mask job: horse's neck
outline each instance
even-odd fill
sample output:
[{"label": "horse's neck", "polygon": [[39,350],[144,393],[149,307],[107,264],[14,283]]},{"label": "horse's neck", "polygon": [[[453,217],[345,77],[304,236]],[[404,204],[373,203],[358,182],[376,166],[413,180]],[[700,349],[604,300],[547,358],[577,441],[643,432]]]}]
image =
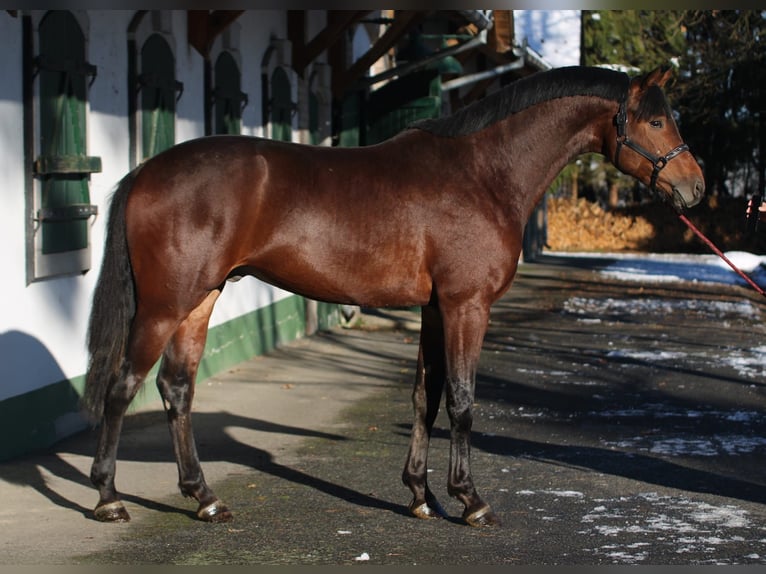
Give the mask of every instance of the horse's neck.
[{"label": "horse's neck", "polygon": [[498,146],[492,160],[496,162],[495,172],[503,172],[507,193],[517,205],[518,216],[526,220],[552,182],[565,166],[581,154],[591,152],[601,153],[605,147],[605,139],[613,132],[612,121],[618,103],[594,97],[569,97],[542,103],[507,118],[489,129],[494,130]]}]

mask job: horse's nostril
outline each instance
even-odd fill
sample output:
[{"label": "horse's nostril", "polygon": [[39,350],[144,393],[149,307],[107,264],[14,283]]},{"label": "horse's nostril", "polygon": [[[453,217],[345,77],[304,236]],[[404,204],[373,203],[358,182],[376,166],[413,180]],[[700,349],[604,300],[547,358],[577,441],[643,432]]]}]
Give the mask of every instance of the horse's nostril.
[{"label": "horse's nostril", "polygon": [[695,184],[694,190],[694,194],[696,198],[700,198],[704,195],[705,189],[705,185],[703,181],[699,180],[697,180]]}]

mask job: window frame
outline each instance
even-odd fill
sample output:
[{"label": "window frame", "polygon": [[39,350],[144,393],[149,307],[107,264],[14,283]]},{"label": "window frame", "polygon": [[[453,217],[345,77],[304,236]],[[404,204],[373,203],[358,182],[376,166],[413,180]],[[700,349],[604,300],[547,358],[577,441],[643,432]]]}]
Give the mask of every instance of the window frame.
[{"label": "window frame", "polygon": [[[213,77],[213,85],[210,101],[212,108],[211,113],[213,121],[213,134],[219,134],[238,135],[242,133],[243,123],[243,111],[249,100],[247,94],[242,91],[242,81],[241,66],[233,52],[229,50],[222,50],[217,55],[212,65]],[[225,122],[227,115],[226,110],[235,110],[234,121]],[[224,68],[224,63],[231,66],[228,70]],[[220,124],[223,117],[224,125]]]},{"label": "window frame", "polygon": [[132,169],[149,157],[144,148],[144,108],[142,104],[142,79],[145,83],[148,77],[141,75],[146,71],[142,69],[142,51],[146,44],[156,34],[165,41],[172,57],[173,65],[173,77],[161,79],[168,89],[173,88],[176,93],[173,109],[171,146],[176,143],[177,133],[177,103],[183,93],[183,83],[178,80],[177,48],[172,29],[172,13],[161,10],[142,10],[136,12],[128,28],[128,115],[130,147],[129,152],[129,164]]},{"label": "window frame", "polygon": [[285,124],[289,129],[289,138],[282,141],[294,141],[298,132],[297,119],[298,103],[299,99],[298,92],[298,85],[299,81],[296,73],[292,67],[292,45],[290,41],[274,38],[271,42],[264,55],[261,66],[262,94],[262,117],[264,137],[274,139],[274,136],[279,134],[273,121],[272,105],[273,93],[272,87],[274,74],[278,69],[285,74],[289,88],[290,97],[288,102],[284,103],[282,107],[289,110],[289,119]]},{"label": "window frame", "polygon": [[[84,274],[91,269],[91,217],[97,214],[97,207],[90,204],[90,174],[101,171],[101,158],[88,156],[89,144],[88,131],[90,111],[89,87],[96,76],[96,67],[88,63],[90,27],[86,11],[70,10],[59,11],[71,16],[81,32],[83,41],[82,52],[83,62],[71,69],[75,75],[83,77],[84,88],[82,106],[76,113],[82,117],[79,149],[74,154],[66,155],[65,145],[49,147],[43,145],[43,129],[54,126],[55,122],[44,125],[42,107],[43,97],[42,77],[48,73],[70,73],[70,69],[41,52],[41,26],[48,15],[54,12],[49,10],[26,11],[22,16],[22,56],[23,140],[24,144],[26,280],[27,284],[57,277]],[[44,187],[49,184],[59,188],[59,199],[68,195],[66,182],[81,181],[80,201],[48,207],[44,201]],[[51,248],[51,235],[55,237],[54,228],[68,222],[72,227],[70,231],[79,229],[81,246],[71,249]],[[68,231],[59,235],[63,241],[67,241]],[[48,229],[48,241],[43,241]],[[62,102],[69,102],[63,95]]]}]

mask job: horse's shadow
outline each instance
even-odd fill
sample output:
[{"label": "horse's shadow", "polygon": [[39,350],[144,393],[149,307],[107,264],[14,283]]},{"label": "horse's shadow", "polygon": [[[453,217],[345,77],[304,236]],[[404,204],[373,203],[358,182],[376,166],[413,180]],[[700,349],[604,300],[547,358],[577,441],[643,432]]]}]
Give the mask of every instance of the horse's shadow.
[{"label": "horse's shadow", "polygon": [[[305,486],[357,505],[384,510],[407,516],[406,507],[358,491],[279,463],[270,452],[234,439],[226,432],[227,428],[238,427],[256,431],[333,441],[349,440],[343,436],[265,421],[222,412],[194,414],[194,422],[202,468],[214,461],[220,461],[241,466],[301,485]],[[92,488],[87,472],[70,461],[72,455],[87,457],[89,461],[95,451],[97,428],[82,432],[62,441],[46,452],[27,456],[9,463],[0,463],[0,480],[33,488],[55,505],[71,510],[93,521],[92,507],[72,498],[67,489],[52,486],[47,474],[83,487]],[[161,463],[175,463],[164,413],[158,410],[133,414],[126,418],[117,463],[117,481],[119,490],[121,462]],[[169,504],[133,494],[128,487],[119,492],[124,501],[155,511],[181,514],[196,519],[195,510]],[[94,488],[92,503],[96,502],[97,494]],[[169,490],[168,495],[177,493]]]},{"label": "horse's shadow", "polygon": [[[733,475],[724,475],[712,470],[690,467],[650,455],[577,444],[559,444],[478,432],[473,432],[471,440],[472,450],[520,460],[529,460],[562,467],[569,467],[601,474],[621,477],[663,487],[717,496],[761,504],[766,504],[766,489],[764,484]],[[431,440],[449,442],[449,429],[434,427]],[[400,423],[396,432],[403,436],[408,435],[411,425]]]},{"label": "horse's shadow", "polygon": [[[340,435],[262,420],[221,411],[219,412],[194,412],[194,433],[203,470],[215,460],[237,465],[305,486],[357,505],[386,510],[399,514],[408,515],[406,507],[371,496],[279,463],[270,451],[236,439],[228,430],[238,428],[267,433],[337,442],[349,439]],[[92,519],[97,494],[89,479],[90,463],[96,450],[98,429],[89,428],[70,436],[47,448],[0,463],[0,481],[33,489],[54,505]],[[163,410],[150,410],[131,414],[125,418],[118,451],[116,483],[122,499],[150,510],[181,513],[196,518],[195,511],[131,493],[130,485],[120,474],[124,462],[176,464]],[[5,369],[10,373],[10,365],[23,374],[23,361],[11,361],[14,355],[29,357],[32,352],[39,365],[50,365],[53,378],[64,379],[64,374],[49,351],[36,339],[22,334],[0,334],[4,344],[0,355],[7,359]],[[343,343],[353,350],[363,352],[366,358],[363,369],[350,359],[342,365],[346,372],[375,379],[398,367],[397,358],[362,346],[355,338],[344,336]],[[337,368],[339,360],[322,353],[303,351],[303,360],[310,362],[318,370],[331,365]],[[82,501],[79,490],[87,489],[92,499]],[[340,343],[338,337],[328,333],[322,333],[331,342]],[[75,401],[77,394],[72,388],[66,400]],[[179,491],[171,486],[166,493],[169,497]],[[295,355],[295,349],[283,351]],[[83,420],[79,428],[87,427]],[[71,484],[60,487],[62,481]]]},{"label": "horse's shadow", "polygon": [[714,471],[690,467],[657,457],[626,451],[616,451],[604,448],[576,445],[562,445],[505,437],[478,435],[474,437],[475,447],[491,453],[502,454],[514,453],[518,457],[544,462],[554,465],[588,469],[601,474],[623,477],[668,488],[707,494],[762,504],[766,503],[766,490],[762,484],[734,476],[726,476]]}]

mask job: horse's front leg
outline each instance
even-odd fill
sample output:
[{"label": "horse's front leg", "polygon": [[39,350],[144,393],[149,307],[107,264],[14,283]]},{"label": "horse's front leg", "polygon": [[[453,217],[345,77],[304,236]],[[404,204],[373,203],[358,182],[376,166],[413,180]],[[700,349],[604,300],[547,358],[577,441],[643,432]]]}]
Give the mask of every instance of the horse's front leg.
[{"label": "horse's front leg", "polygon": [[463,517],[470,526],[500,526],[500,520],[488,504],[481,499],[474,486],[470,465],[470,436],[473,419],[472,409],[474,400],[476,370],[489,316],[489,305],[476,300],[458,305],[442,307],[445,336],[446,380],[446,404],[451,426],[448,493],[462,502],[465,506]]},{"label": "horse's front leg", "polygon": [[195,443],[191,420],[191,411],[197,371],[205,343],[209,317],[220,291],[212,291],[204,301],[181,323],[164,352],[157,383],[166,411],[177,463],[179,476],[179,487],[183,495],[196,499],[199,503],[197,515],[202,520],[212,522],[223,522],[231,520],[232,516],[225,504],[219,500],[205,480]]},{"label": "horse's front leg", "polygon": [[445,380],[444,342],[442,323],[438,308],[434,306],[423,306],[422,311],[422,321],[416,378],[412,396],[414,417],[409,450],[402,477],[404,484],[408,486],[414,495],[409,508],[414,516],[426,519],[443,517],[445,513],[427,484],[427,466],[428,450],[433,426],[438,413]]}]

